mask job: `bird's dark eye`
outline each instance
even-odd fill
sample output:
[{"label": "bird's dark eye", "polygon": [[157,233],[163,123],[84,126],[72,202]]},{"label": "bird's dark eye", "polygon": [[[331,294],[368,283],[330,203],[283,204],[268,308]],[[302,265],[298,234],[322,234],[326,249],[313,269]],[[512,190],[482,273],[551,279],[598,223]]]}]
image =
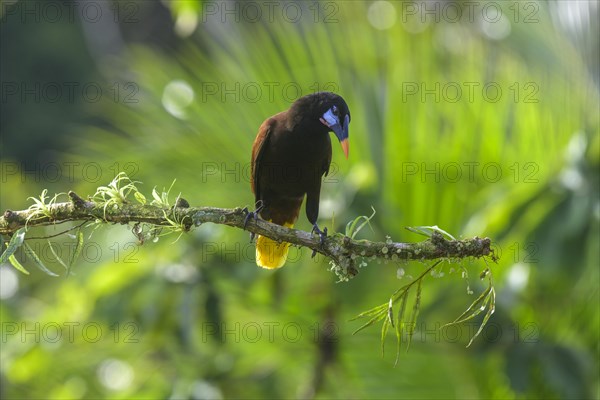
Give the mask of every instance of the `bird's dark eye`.
[{"label": "bird's dark eye", "polygon": [[334,105],[332,108],[333,114],[337,116],[339,115],[339,113],[338,108]]}]

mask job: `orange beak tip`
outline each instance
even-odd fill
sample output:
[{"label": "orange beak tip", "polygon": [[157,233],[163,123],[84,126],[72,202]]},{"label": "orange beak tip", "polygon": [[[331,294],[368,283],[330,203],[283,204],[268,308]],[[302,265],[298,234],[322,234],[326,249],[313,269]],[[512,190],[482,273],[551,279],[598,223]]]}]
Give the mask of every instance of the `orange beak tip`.
[{"label": "orange beak tip", "polygon": [[340,142],[341,145],[346,158],[347,159],[348,159],[349,151],[349,144],[348,139],[345,139]]}]

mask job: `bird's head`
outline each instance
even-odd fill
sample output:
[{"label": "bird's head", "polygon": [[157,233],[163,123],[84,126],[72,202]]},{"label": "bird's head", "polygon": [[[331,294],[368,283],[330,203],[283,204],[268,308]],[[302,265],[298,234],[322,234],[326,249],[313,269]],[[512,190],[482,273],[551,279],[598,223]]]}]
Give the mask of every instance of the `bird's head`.
[{"label": "bird's head", "polygon": [[302,109],[307,111],[308,118],[311,118],[312,122],[317,122],[327,130],[327,132],[333,131],[340,143],[347,159],[349,150],[348,138],[349,134],[350,112],[348,106],[342,97],[332,92],[319,92],[302,97],[297,100],[293,108]]}]

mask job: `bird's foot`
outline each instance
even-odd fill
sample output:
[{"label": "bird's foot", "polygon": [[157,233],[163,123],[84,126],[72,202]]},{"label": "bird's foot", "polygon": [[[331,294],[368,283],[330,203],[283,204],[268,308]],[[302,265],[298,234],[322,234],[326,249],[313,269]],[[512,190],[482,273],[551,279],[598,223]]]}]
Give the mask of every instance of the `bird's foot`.
[{"label": "bird's foot", "polygon": [[[253,212],[249,211],[247,207],[246,207],[241,211],[245,214],[246,214],[244,222],[243,229],[245,230],[250,219],[254,219],[254,221],[257,221],[260,213],[264,207],[264,205],[260,205],[260,206],[256,208]],[[254,239],[256,235],[253,231],[250,234],[250,241],[251,243]]]},{"label": "bird's foot", "polygon": [[[324,246],[325,240],[327,236],[327,227],[325,227],[322,232],[316,223],[313,226],[311,233],[315,233],[319,235],[320,241],[320,247],[323,248]],[[317,251],[313,250],[311,257],[312,259],[316,255]]]},{"label": "bird's foot", "polygon": [[325,240],[325,239],[327,236],[327,228],[326,226],[322,232],[316,223],[313,226],[311,233],[316,233],[320,238],[320,243],[321,247],[323,247]]}]

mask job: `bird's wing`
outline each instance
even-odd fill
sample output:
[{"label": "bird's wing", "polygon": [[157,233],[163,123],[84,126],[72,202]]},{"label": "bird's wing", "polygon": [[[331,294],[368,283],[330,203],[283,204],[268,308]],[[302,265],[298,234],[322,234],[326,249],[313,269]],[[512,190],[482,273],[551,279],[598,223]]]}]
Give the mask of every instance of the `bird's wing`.
[{"label": "bird's wing", "polygon": [[255,195],[255,201],[257,202],[261,200],[260,179],[259,180],[261,165],[265,150],[268,146],[269,141],[275,122],[273,118],[269,118],[261,125],[252,147],[251,170],[251,186],[252,190]]}]

